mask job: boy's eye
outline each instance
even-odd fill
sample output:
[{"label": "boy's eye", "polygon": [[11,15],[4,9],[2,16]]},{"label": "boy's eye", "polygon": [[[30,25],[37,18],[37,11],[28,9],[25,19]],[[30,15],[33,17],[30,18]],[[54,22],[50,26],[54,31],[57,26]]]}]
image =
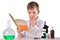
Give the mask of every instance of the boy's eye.
[{"label": "boy's eye", "polygon": [[31,14],[31,12],[28,13]]},{"label": "boy's eye", "polygon": [[35,14],[35,12],[32,13]]}]

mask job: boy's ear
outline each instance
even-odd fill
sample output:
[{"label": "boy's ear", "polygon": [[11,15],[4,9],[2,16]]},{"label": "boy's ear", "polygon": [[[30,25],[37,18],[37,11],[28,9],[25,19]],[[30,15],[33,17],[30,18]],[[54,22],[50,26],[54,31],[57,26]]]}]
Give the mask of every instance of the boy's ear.
[{"label": "boy's ear", "polygon": [[40,11],[40,9],[38,12],[39,15]]}]

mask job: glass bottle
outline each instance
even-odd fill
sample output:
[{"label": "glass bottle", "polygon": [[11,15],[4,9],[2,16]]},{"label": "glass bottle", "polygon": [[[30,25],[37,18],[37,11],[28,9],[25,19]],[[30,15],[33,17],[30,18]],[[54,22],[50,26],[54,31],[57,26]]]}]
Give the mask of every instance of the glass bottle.
[{"label": "glass bottle", "polygon": [[52,30],[50,32],[51,38],[54,39],[54,32],[55,32],[53,28],[53,27],[52,25]]},{"label": "glass bottle", "polygon": [[8,25],[7,29],[4,30],[3,35],[4,39],[7,40],[14,40],[15,36],[15,32],[11,27],[11,20],[8,20],[7,23],[7,27]]}]

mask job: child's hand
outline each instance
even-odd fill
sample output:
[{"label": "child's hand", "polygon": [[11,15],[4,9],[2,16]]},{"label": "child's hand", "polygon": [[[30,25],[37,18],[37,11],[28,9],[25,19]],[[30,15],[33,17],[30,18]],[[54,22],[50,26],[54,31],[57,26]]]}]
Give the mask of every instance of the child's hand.
[{"label": "child's hand", "polygon": [[36,20],[32,20],[34,19],[30,20],[30,23],[33,27],[35,24]]},{"label": "child's hand", "polygon": [[22,38],[22,33],[21,35],[22,30],[17,30],[18,34],[18,38]]}]

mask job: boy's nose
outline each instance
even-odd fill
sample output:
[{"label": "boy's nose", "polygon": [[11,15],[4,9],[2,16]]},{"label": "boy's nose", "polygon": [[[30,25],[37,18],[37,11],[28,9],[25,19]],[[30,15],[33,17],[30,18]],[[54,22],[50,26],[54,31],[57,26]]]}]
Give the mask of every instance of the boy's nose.
[{"label": "boy's nose", "polygon": [[31,14],[32,18],[34,15],[35,14]]},{"label": "boy's nose", "polygon": [[33,18],[35,16],[33,15],[30,17]]}]

